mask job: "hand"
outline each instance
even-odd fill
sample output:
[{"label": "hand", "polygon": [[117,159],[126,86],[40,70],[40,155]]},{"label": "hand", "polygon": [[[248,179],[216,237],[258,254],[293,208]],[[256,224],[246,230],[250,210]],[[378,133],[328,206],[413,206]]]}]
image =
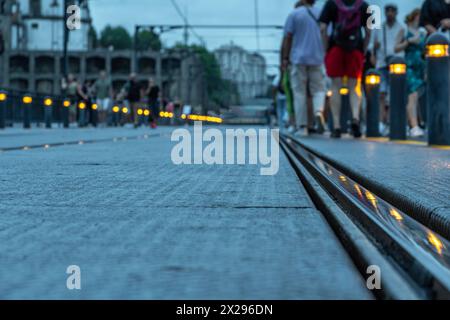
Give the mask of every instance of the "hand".
[{"label": "hand", "polygon": [[441,22],[441,26],[445,29],[450,29],[450,18],[445,18],[447,19],[443,19]]},{"label": "hand", "polygon": [[408,39],[408,43],[411,44],[420,44],[421,40],[421,39],[420,35],[417,35],[413,37]]}]

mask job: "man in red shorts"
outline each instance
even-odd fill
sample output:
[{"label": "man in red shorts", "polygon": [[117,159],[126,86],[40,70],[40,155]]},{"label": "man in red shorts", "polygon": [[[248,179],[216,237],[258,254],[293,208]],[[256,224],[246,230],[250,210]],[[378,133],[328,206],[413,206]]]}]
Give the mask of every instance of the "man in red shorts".
[{"label": "man in red shorts", "polygon": [[[340,90],[344,84],[343,78],[347,78],[353,117],[352,126],[352,135],[357,138],[361,137],[359,108],[360,104],[360,98],[356,91],[358,79],[362,77],[364,59],[370,39],[370,30],[368,24],[370,16],[368,12],[368,3],[363,0],[328,0],[324,7],[320,18],[321,30],[324,43],[327,53],[325,59],[325,63],[328,75],[332,80],[332,88],[333,94],[331,100],[331,107],[333,116],[334,128],[332,133],[332,137],[337,138],[341,138],[341,128],[340,124],[341,104]],[[328,30],[328,26],[332,24],[332,33],[329,37]]]}]

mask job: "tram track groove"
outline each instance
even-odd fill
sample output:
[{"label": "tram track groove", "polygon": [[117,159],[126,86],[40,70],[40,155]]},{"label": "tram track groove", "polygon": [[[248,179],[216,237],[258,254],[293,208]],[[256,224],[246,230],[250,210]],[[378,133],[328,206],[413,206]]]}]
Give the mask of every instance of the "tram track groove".
[{"label": "tram track groove", "polygon": [[[318,208],[322,212],[349,253],[362,274],[364,275],[368,265],[377,265],[384,271],[382,278],[383,288],[380,292],[376,292],[376,297],[384,299],[450,299],[450,282],[448,265],[440,265],[438,260],[426,261],[427,255],[412,246],[406,241],[366,215],[363,208],[357,205],[328,177],[305,156],[305,152],[311,154],[302,144],[292,137],[281,136],[281,145],[288,158],[308,192]],[[330,163],[320,159],[323,162],[332,167]],[[372,196],[371,192],[365,191]]]}]

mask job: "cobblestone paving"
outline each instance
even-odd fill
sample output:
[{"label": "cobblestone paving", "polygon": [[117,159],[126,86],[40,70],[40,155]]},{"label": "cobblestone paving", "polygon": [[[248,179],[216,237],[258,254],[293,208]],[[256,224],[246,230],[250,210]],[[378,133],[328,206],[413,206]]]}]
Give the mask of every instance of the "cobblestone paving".
[{"label": "cobblestone paving", "polygon": [[[258,166],[174,166],[170,159],[171,143],[167,134],[154,138],[24,151],[3,152],[0,156],[0,298],[127,299],[370,299],[363,280],[321,215],[315,209],[283,156],[279,174],[273,177],[260,176]],[[66,267],[77,264],[81,267],[82,291],[66,290]],[[123,136],[136,131],[123,129],[115,132]],[[56,129],[46,135],[54,140],[59,133]]]}]

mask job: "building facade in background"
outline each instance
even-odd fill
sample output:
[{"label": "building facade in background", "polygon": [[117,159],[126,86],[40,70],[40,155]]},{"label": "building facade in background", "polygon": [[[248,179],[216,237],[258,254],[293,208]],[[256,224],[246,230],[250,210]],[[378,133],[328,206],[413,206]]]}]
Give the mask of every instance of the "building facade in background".
[{"label": "building facade in background", "polygon": [[[0,86],[4,88],[46,94],[60,94],[62,80],[64,36],[65,21],[64,16],[64,0],[0,0],[0,29],[5,49],[0,58]],[[93,26],[87,0],[81,0],[80,4],[81,12],[81,30],[69,31],[68,63],[69,73],[73,73],[80,81],[95,80],[101,70],[106,70],[110,76],[115,90],[119,91],[126,82],[131,72],[136,72],[140,81],[145,84],[151,76],[161,87],[165,98],[179,100],[198,108],[207,108],[208,100],[204,78],[201,72],[200,60],[193,54],[172,51],[156,52],[149,51],[137,53],[131,50],[116,51],[92,48],[89,29]]]},{"label": "building facade in background", "polygon": [[222,77],[235,83],[238,88],[241,100],[244,101],[266,96],[269,84],[268,82],[266,60],[262,55],[255,53],[251,53],[238,46],[231,44],[223,46],[215,51],[215,55],[220,65]]}]

